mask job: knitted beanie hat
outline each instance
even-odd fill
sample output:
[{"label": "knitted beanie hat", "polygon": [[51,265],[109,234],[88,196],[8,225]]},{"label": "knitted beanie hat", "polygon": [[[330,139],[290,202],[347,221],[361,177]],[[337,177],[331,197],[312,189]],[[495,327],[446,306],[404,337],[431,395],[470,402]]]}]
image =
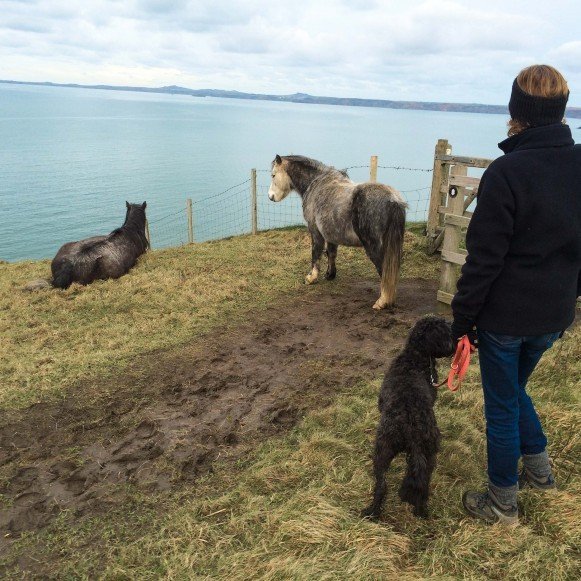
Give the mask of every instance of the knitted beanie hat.
[{"label": "knitted beanie hat", "polygon": [[518,84],[516,77],[513,83],[511,97],[509,103],[509,111],[512,119],[522,122],[527,123],[532,127],[537,126],[542,126],[561,122],[564,118],[566,105],[568,100],[569,94],[552,97],[546,97],[534,96],[522,90]]}]

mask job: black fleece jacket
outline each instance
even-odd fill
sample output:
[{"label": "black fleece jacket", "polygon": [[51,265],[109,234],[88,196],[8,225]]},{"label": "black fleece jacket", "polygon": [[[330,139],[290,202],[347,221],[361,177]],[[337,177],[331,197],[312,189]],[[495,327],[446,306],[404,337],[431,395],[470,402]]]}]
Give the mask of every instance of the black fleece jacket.
[{"label": "black fleece jacket", "polygon": [[530,128],[498,144],[505,154],[494,161],[484,173],[478,190],[477,206],[467,231],[466,244],[468,253],[452,304],[454,317],[453,332],[457,337],[467,333],[474,324],[480,329],[501,334],[522,336],[543,334],[565,330],[575,318],[576,297],[581,293],[581,145],[575,145],[569,126],[560,124]]}]

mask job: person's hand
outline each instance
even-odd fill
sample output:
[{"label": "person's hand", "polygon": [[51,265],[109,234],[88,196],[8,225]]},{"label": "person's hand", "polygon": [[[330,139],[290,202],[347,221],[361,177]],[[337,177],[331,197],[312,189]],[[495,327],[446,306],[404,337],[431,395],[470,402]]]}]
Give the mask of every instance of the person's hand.
[{"label": "person's hand", "polygon": [[476,328],[473,322],[459,315],[455,315],[451,328],[453,339],[458,342],[465,334],[467,336],[470,343],[474,348],[477,348],[478,342]]},{"label": "person's hand", "polygon": [[470,343],[474,349],[478,349],[478,342],[477,331],[475,326],[473,326],[473,328],[467,333],[466,334]]}]

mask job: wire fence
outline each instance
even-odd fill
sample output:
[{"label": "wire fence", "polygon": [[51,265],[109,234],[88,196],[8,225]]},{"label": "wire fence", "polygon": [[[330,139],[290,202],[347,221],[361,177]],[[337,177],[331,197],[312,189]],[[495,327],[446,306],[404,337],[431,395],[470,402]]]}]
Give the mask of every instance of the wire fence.
[{"label": "wire fence", "polygon": [[[152,248],[161,248],[184,245],[190,242],[201,242],[226,238],[252,232],[305,224],[300,196],[291,193],[283,202],[274,203],[268,199],[268,191],[270,183],[270,170],[253,170],[251,177],[221,192],[183,204],[183,208],[149,222],[149,235]],[[352,173],[371,172],[381,170],[417,172],[419,176],[417,188],[399,190],[408,204],[407,222],[422,222],[426,220],[430,201],[431,177],[426,175],[432,172],[432,169],[376,165],[373,169],[368,165],[349,166],[346,171],[356,170]]]}]

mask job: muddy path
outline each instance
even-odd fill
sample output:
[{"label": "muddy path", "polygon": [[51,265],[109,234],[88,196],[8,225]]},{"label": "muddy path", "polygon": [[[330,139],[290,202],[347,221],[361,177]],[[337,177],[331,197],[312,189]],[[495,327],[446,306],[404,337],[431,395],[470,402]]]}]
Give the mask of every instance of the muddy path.
[{"label": "muddy path", "polygon": [[189,345],[166,352],[151,353],[137,358],[119,376],[94,378],[74,387],[63,401],[33,405],[0,427],[0,492],[6,500],[0,513],[0,549],[24,531],[35,530],[47,525],[63,509],[72,510],[75,516],[91,515],[123,502],[124,488],[116,485],[130,483],[145,491],[161,491],[186,485],[208,471],[217,458],[239,457],[265,438],[292,427],[308,409],[330,403],[336,393],[363,379],[379,376],[393,354],[398,350],[412,323],[423,314],[435,310],[436,283],[423,280],[403,280],[400,285],[398,306],[391,311],[375,312],[370,307],[375,299],[376,283],[358,282],[339,292],[305,292],[252,315],[247,322],[232,329],[218,329]]}]

